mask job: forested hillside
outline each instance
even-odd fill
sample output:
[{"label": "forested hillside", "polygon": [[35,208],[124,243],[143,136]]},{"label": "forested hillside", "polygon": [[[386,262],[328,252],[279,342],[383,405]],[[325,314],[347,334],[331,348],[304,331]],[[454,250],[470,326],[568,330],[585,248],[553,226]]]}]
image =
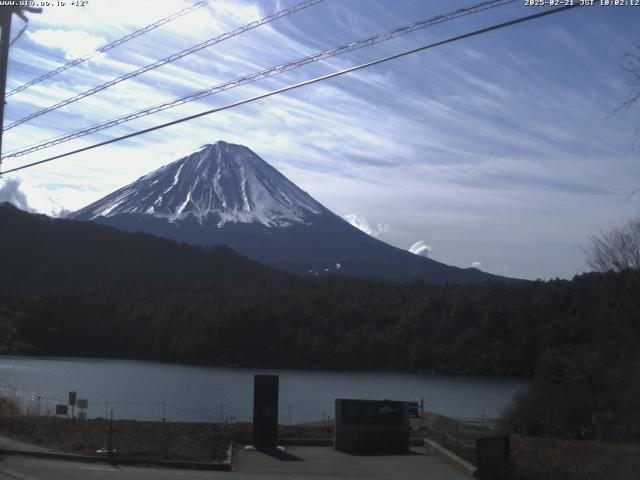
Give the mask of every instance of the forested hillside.
[{"label": "forested hillside", "polygon": [[0,353],[131,358],[215,365],[341,369],[401,370],[456,373],[511,374],[534,377],[530,390],[518,398],[508,416],[515,431],[587,438],[640,439],[640,384],[638,380],[640,341],[640,270],[586,274],[567,280],[432,286],[421,282],[401,283],[354,279],[336,276],[304,278],[277,272],[251,261],[226,248],[195,248],[146,235],[126,233],[102,226],[27,214],[5,204],[0,207],[0,231]]},{"label": "forested hillside", "polygon": [[543,351],[586,345],[611,359],[639,344],[640,312],[640,273],[631,271],[614,274],[587,274],[570,281],[531,282],[511,284],[489,283],[459,286],[431,286],[421,283],[387,283],[334,277],[290,280],[287,284],[237,287],[194,284],[77,290],[57,289],[27,293],[4,291],[0,296],[1,304],[30,315],[21,319],[18,329],[42,354],[141,358],[180,362],[326,368],[398,369],[455,372],[532,374],[536,360]]},{"label": "forested hillside", "polygon": [[225,246],[205,247],[194,247],[141,233],[125,233],[109,227],[87,222],[54,219],[44,215],[34,215],[20,210],[8,203],[1,203],[0,208],[0,288],[17,288],[78,287],[134,284],[140,282],[158,284],[189,281],[196,282],[222,281],[232,284],[258,283],[283,279],[286,275],[252,261]]}]

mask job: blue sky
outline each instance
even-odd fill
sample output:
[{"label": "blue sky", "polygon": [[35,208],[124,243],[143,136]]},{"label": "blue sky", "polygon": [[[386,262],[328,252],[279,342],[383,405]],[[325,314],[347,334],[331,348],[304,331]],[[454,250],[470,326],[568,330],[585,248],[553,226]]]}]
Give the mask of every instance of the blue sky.
[{"label": "blue sky", "polygon": [[[640,7],[584,7],[423,52],[372,68],[7,176],[18,180],[30,206],[39,211],[76,210],[152,170],[219,139],[248,146],[335,213],[367,224],[378,238],[405,249],[422,240],[431,258],[456,266],[476,266],[489,272],[527,278],[570,277],[587,269],[582,247],[591,235],[637,213],[640,196],[626,197],[640,185],[640,151],[631,147],[640,119],[640,105],[624,113],[613,113],[630,92],[620,58],[639,41]],[[467,1],[383,0],[328,0],[211,47],[5,132],[5,152],[342,44],[471,4]],[[5,124],[144,65],[297,3],[293,0],[216,0],[212,4],[7,99]],[[73,58],[191,4],[181,0],[89,0],[87,7],[53,7],[30,17],[29,29],[10,49],[9,90]],[[157,114],[35,154],[5,161],[5,169],[123,134],[462,33],[540,10],[518,2],[435,26],[381,44],[317,63]],[[14,36],[22,25],[16,18]]]}]

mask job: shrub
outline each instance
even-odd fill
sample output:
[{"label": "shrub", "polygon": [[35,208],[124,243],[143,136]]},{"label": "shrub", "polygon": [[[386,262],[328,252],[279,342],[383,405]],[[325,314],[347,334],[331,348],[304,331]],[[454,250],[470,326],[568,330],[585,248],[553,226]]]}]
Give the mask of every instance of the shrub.
[{"label": "shrub", "polygon": [[21,415],[21,410],[17,402],[14,400],[5,396],[0,396],[0,416],[12,416]]}]

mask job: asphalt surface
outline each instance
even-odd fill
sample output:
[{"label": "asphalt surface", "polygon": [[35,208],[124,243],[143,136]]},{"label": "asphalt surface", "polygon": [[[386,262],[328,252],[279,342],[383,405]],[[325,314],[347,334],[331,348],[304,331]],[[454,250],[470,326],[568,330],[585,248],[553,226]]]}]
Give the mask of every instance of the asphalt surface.
[{"label": "asphalt surface", "polygon": [[179,479],[187,480],[237,478],[228,473],[217,475],[224,472],[215,472],[179,470],[156,468],[130,467],[118,467],[102,464],[92,464],[67,461],[39,459],[12,455],[0,458],[0,480],[134,480],[149,480],[156,479],[160,480]]},{"label": "asphalt surface", "polygon": [[285,452],[278,454],[268,454],[256,451],[237,450],[235,464],[238,472],[262,476],[246,478],[280,478],[287,477],[299,479],[308,478],[356,479],[357,478],[383,480],[405,479],[453,480],[467,480],[471,478],[422,447],[412,447],[409,455],[351,455],[335,451],[332,447],[287,447]]},{"label": "asphalt surface", "polygon": [[355,456],[343,454],[328,447],[287,447],[285,454],[269,455],[261,452],[237,450],[235,472],[219,472],[121,466],[84,463],[62,460],[51,460],[13,455],[0,457],[0,480],[136,480],[195,479],[268,480],[282,478],[323,480],[372,479],[406,479],[455,480],[470,479],[465,474],[421,448],[412,448],[412,455],[372,456]]}]

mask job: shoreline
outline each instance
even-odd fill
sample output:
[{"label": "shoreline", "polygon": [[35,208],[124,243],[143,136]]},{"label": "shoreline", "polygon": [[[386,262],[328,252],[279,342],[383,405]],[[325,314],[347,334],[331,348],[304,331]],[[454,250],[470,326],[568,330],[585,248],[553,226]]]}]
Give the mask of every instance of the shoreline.
[{"label": "shoreline", "polygon": [[442,377],[446,376],[455,377],[477,377],[496,378],[528,381],[532,380],[533,376],[509,372],[494,372],[426,369],[413,370],[389,367],[385,369],[347,368],[312,366],[269,365],[249,364],[230,364],[220,363],[216,364],[200,363],[193,363],[131,357],[94,357],[88,356],[37,354],[32,353],[22,354],[16,354],[0,353],[0,359],[8,358],[41,360],[76,361],[104,361],[149,363],[196,368],[213,368],[253,370],[267,371],[271,370],[304,371],[335,373],[368,373],[391,374],[404,374],[408,375]]}]

